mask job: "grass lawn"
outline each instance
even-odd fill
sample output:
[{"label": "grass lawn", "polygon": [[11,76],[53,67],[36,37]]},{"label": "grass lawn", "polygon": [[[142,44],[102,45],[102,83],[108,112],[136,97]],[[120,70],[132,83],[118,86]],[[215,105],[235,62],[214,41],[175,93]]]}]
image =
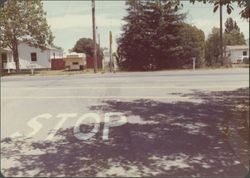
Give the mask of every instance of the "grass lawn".
[{"label": "grass lawn", "polygon": [[[93,69],[79,70],[72,71],[60,70],[50,70],[46,69],[44,70],[36,70],[34,71],[34,75],[39,76],[45,76],[62,75],[67,75],[84,74],[93,74],[94,72],[94,70]],[[16,72],[13,71],[10,73],[5,72],[1,74],[1,78],[3,76],[16,76],[23,75],[28,76],[30,75],[31,77],[31,71],[29,70],[22,70],[24,71]],[[101,70],[99,70],[98,73],[103,73],[103,71]]]}]

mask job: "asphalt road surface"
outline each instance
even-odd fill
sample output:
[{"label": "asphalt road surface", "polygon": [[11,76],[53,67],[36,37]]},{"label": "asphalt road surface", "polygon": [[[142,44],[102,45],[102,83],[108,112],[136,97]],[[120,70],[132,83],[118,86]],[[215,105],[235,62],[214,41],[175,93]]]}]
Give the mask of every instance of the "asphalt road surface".
[{"label": "asphalt road surface", "polygon": [[182,71],[117,73],[112,74],[49,76],[13,76],[1,78],[1,171],[4,176],[140,176],[213,176],[219,177],[226,176],[247,176],[249,165],[249,140],[248,117],[249,73],[248,69],[221,69],[219,70]]}]

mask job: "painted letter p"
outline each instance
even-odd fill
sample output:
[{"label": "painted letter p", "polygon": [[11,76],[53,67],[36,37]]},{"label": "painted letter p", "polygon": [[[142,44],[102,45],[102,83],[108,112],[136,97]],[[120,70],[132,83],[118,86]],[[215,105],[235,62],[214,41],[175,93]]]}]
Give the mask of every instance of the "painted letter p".
[{"label": "painted letter p", "polygon": [[[105,113],[104,122],[103,136],[103,140],[108,140],[109,136],[109,131],[110,127],[115,127],[123,125],[127,123],[127,119],[125,115],[123,113],[117,112],[112,112],[108,113]],[[110,118],[113,117],[112,119]]]}]

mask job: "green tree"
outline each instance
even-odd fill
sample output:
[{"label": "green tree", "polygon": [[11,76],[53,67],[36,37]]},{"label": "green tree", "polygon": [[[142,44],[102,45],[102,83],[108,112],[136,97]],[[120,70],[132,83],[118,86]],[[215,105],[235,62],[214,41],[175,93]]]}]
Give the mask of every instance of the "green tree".
[{"label": "green tree", "polygon": [[245,45],[246,43],[245,38],[243,33],[236,30],[233,30],[229,33],[224,33],[224,44],[227,45]]},{"label": "green tree", "polygon": [[227,45],[242,45],[246,44],[245,42],[245,38],[243,33],[239,31],[241,30],[240,29],[237,24],[232,18],[228,18],[225,23],[224,41],[224,44]]},{"label": "green tree", "polygon": [[127,7],[128,15],[123,19],[128,23],[123,26],[123,32],[122,36],[118,41],[119,56],[122,56],[123,60],[119,63],[121,68],[125,68],[129,70],[143,70],[147,68],[152,65],[159,69],[164,68],[174,68],[179,66],[176,60],[182,49],[180,45],[179,46],[181,40],[178,34],[179,28],[185,16],[184,14],[179,14],[175,8],[174,4],[168,3],[171,1],[142,1],[130,0],[127,1],[128,9]]},{"label": "green tree", "polygon": [[205,35],[203,31],[194,26],[187,24],[183,24],[183,25],[180,29],[181,45],[183,49],[181,54],[179,58],[179,66],[192,65],[192,57],[195,57],[196,59],[196,63],[197,67],[201,67],[204,66],[205,62],[204,60],[205,56]]},{"label": "green tree", "polygon": [[52,44],[54,38],[51,31],[49,26],[48,26],[46,18],[46,14],[43,10],[43,5],[41,0],[32,0],[28,1],[18,0],[7,0],[0,8],[0,29],[1,33],[0,40],[0,47],[8,47],[12,50],[13,54],[13,58],[15,62],[16,66],[16,70],[19,71],[19,61],[18,46],[19,42],[25,42],[32,46],[38,47],[44,50],[47,46]]},{"label": "green tree", "polygon": [[[92,39],[88,38],[79,38],[81,39],[77,40],[76,44],[74,46],[70,51],[80,53],[85,53],[85,54],[90,56],[93,57],[94,51],[94,47],[93,49],[94,44]],[[99,45],[97,43],[97,54],[98,58],[102,59],[103,57],[103,52]]]},{"label": "green tree", "polygon": [[211,35],[210,33],[207,40],[206,39],[205,50],[205,56],[206,64],[209,66],[214,66],[220,64],[222,64],[222,62],[219,57],[220,55],[220,29],[215,27],[213,27]]},{"label": "green tree", "polygon": [[[221,59],[220,57],[219,59],[220,53],[220,29],[215,27],[214,27],[211,34],[209,34],[207,41],[206,39],[205,52],[205,58],[207,66],[223,65],[227,63],[227,59],[225,57]],[[225,27],[225,31],[223,35],[223,46],[224,52],[227,45],[245,45],[246,43],[243,33],[240,32],[240,28],[238,26],[236,22],[229,18],[229,19],[226,20]]]}]

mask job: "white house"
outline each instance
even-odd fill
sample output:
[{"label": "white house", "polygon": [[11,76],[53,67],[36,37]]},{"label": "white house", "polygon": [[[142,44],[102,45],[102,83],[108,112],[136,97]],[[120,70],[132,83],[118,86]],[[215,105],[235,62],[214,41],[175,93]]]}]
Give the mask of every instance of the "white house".
[{"label": "white house", "polygon": [[230,62],[234,64],[237,63],[242,63],[244,58],[248,58],[249,61],[249,46],[245,45],[237,45],[235,46],[226,46],[226,57],[227,57],[232,61]]},{"label": "white house", "polygon": [[[42,50],[39,48],[34,47],[30,46],[26,43],[22,42],[18,45],[19,59],[20,69],[28,69],[32,66],[31,65],[37,69],[46,69],[51,68],[51,59],[56,58],[62,58],[63,56],[63,51],[59,49],[52,47],[47,47],[47,49],[46,50]],[[12,51],[8,48],[2,48],[0,49],[1,59],[1,67],[4,69],[15,69],[15,63],[13,59]]]}]

